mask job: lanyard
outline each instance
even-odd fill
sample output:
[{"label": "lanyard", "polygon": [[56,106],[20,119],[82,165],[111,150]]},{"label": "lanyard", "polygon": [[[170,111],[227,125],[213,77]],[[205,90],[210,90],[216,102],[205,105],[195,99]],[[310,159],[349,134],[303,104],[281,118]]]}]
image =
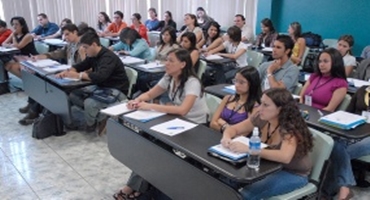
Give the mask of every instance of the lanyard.
[{"label": "lanyard", "polygon": [[331,78],[327,81],[324,83],[320,85],[317,84],[319,84],[322,77],[320,77],[318,81],[314,87],[310,92],[309,94],[312,95],[314,91],[315,90],[327,84],[328,83],[332,80],[334,79],[332,78]]},{"label": "lanyard", "polygon": [[237,107],[235,107],[236,105],[236,101],[235,104],[234,108],[232,109],[231,113],[227,119],[225,120],[228,124],[229,123],[231,119],[243,106],[243,104],[242,104]]},{"label": "lanyard", "polygon": [[267,133],[267,138],[265,142],[267,145],[268,143],[268,142],[274,134],[279,127],[281,125],[276,126],[276,127],[271,133],[270,135],[270,123],[268,123],[268,125],[267,130],[268,128]]},{"label": "lanyard", "polygon": [[[172,98],[171,96],[171,100],[173,103],[178,92],[179,89],[178,86],[173,94]],[[175,88],[175,83],[173,83],[173,84]],[[174,89],[174,87],[171,92],[172,94],[172,92]],[[179,96],[179,98],[180,98],[180,97]]]}]

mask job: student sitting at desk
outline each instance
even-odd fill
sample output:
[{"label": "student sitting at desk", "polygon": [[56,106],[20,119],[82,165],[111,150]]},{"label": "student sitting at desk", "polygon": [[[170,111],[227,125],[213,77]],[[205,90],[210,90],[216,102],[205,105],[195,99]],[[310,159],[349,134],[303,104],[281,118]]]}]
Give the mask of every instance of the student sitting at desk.
[{"label": "student sitting at desk", "polygon": [[208,29],[209,25],[210,22],[214,21],[213,18],[210,17],[206,12],[203,7],[198,7],[196,11],[197,22],[199,26],[204,32]]},{"label": "student sitting at desk", "polygon": [[[356,159],[363,156],[370,155],[370,136],[363,139],[354,143],[348,142],[350,141],[344,139],[334,138],[334,146],[330,157],[331,163],[331,168],[326,179],[329,182],[325,182],[324,187],[325,193],[329,196],[334,196],[338,191],[338,199],[350,199],[353,197],[353,193],[349,188],[357,185],[353,173],[351,163],[351,159]],[[357,90],[357,91],[352,97],[351,101],[346,110],[348,112],[349,112],[367,117],[369,122],[370,114],[370,88],[367,86],[363,86]]]},{"label": "student sitting at desk", "polygon": [[86,132],[91,132],[95,131],[97,123],[99,123],[99,135],[105,126],[106,117],[102,115],[98,115],[101,109],[106,107],[110,104],[108,103],[93,97],[92,93],[97,89],[102,88],[110,89],[110,94],[118,101],[125,99],[125,94],[127,94],[129,83],[124,66],[118,56],[101,45],[100,42],[99,37],[96,32],[87,32],[80,39],[81,46],[86,49],[87,57],[85,60],[72,66],[69,70],[57,74],[58,77],[62,78],[67,77],[81,80],[90,81],[94,86],[88,86],[74,90],[70,94],[70,99],[71,103],[83,109],[86,122]]},{"label": "student sitting at desk", "polygon": [[72,21],[70,19],[66,18],[62,20],[60,25],[59,28],[60,26],[59,30],[55,33],[51,35],[44,37],[44,39],[57,38],[63,38],[62,36],[63,34],[62,29],[65,25],[70,24],[72,24]]},{"label": "student sitting at desk", "polygon": [[147,35],[147,29],[145,25],[141,23],[141,15],[138,13],[134,13],[132,16],[131,21],[132,19],[132,25],[129,27],[137,31],[142,38],[146,40],[149,45],[148,33]]},{"label": "student sitting at desk", "polygon": [[138,32],[130,28],[126,28],[121,31],[120,36],[120,42],[117,43],[109,47],[110,50],[115,51],[119,51],[119,54],[131,56],[136,57],[143,59],[150,59],[152,56],[150,51],[149,46],[146,40],[142,39]]},{"label": "student sitting at desk", "polygon": [[259,47],[272,47],[276,38],[277,38],[278,34],[279,33],[276,33],[275,29],[271,20],[267,18],[266,18],[261,21],[261,28],[262,32],[258,35],[257,34],[257,38],[255,42],[255,45]]},{"label": "student sitting at desk", "polygon": [[262,93],[260,86],[260,80],[259,75],[257,69],[253,67],[248,66],[238,70],[233,81],[235,86],[236,94],[234,95],[228,95],[224,97],[222,101],[213,115],[210,125],[211,128],[221,132],[222,133],[226,127],[239,123],[244,120],[248,119],[249,116],[257,112],[256,106],[259,106]]},{"label": "student sitting at desk", "polygon": [[294,90],[298,82],[299,71],[296,65],[292,62],[290,58],[292,53],[292,51],[294,44],[293,40],[289,36],[283,35],[279,35],[274,42],[274,44],[272,53],[273,61],[262,63],[258,69],[261,79],[261,85],[262,91],[266,90],[270,88],[274,88],[278,87],[281,88],[285,88],[291,92]]},{"label": "student sitting at desk", "polygon": [[196,38],[196,42],[197,48],[202,48],[199,45],[202,40],[204,40],[204,37],[202,29],[200,28],[196,19],[196,16],[193,14],[191,14],[187,13],[189,14],[185,14],[184,23],[186,27],[178,36],[177,38],[177,42],[180,43],[181,41],[181,37],[184,33],[189,32],[191,32],[195,34]]},{"label": "student sitting at desk", "polygon": [[[149,110],[155,110],[161,112],[183,116],[189,120],[198,123],[206,123],[207,119],[208,109],[205,101],[201,83],[192,69],[192,63],[189,52],[183,49],[175,49],[169,52],[166,63],[166,75],[160,80],[158,84],[151,89],[134,100],[128,102],[128,107],[132,109]],[[131,196],[134,197],[138,196],[142,193],[147,191],[149,187],[149,183],[136,174],[132,172],[127,184],[124,188],[114,195],[114,199],[124,199]],[[171,105],[163,105],[148,103],[147,102],[154,99],[162,94],[166,92],[166,90],[171,101]]]},{"label": "student sitting at desk", "polygon": [[301,63],[302,59],[306,49],[306,43],[304,38],[302,37],[301,36],[301,27],[300,23],[296,22],[294,22],[289,25],[288,32],[290,36],[294,42],[294,46],[292,50],[292,54],[290,58],[291,58],[292,62],[297,65],[302,65],[305,63]]},{"label": "student sitting at desk", "polygon": [[[216,53],[221,56],[235,60],[236,63],[232,62],[222,66],[216,65],[218,66],[213,67],[216,71],[215,78],[217,81],[217,83],[226,83],[231,82],[231,80],[234,76],[237,70],[237,68],[241,68],[247,66],[247,57],[246,50],[247,52],[247,47],[245,43],[241,42],[241,29],[236,26],[231,26],[227,31],[228,36],[228,40],[216,48],[206,53],[206,55],[211,55]],[[226,50],[226,53],[218,53],[224,50]]]},{"label": "student sitting at desk", "polygon": [[106,12],[99,12],[98,18],[98,22],[97,25],[96,30],[99,36],[101,36],[101,33],[105,33],[104,32],[108,27],[111,23],[111,21],[109,17]]},{"label": "student sitting at desk", "polygon": [[[4,42],[1,46],[10,47],[14,47],[20,49],[20,54],[24,56],[37,55],[38,53],[36,50],[34,43],[33,38],[29,31],[26,21],[23,17],[13,17],[10,21],[14,31]],[[23,125],[27,125],[32,124],[34,119],[35,119],[39,116],[40,110],[39,106],[33,99],[29,98],[28,103],[25,107],[18,109],[22,113],[28,113],[25,117],[18,122]],[[0,58],[4,64],[6,70],[18,77],[21,78],[21,67],[20,63],[14,60],[13,56],[4,56]],[[36,112],[32,112],[33,109]]]},{"label": "student sitting at desk", "polygon": [[146,29],[150,31],[154,31],[158,29],[157,28],[159,23],[159,21],[157,17],[157,12],[155,8],[149,8],[148,12],[149,14],[150,19],[148,19],[145,21],[145,25]]},{"label": "student sitting at desk", "polygon": [[303,87],[300,96],[300,103],[304,103],[309,106],[312,106],[316,108],[333,112],[337,108],[344,98],[347,92],[348,86],[346,79],[345,71],[342,57],[339,51],[335,49],[329,48],[321,52],[318,57],[318,61],[316,65],[316,73],[313,73]]},{"label": "student sitting at desk", "polygon": [[171,26],[172,27],[176,30],[177,29],[177,25],[175,21],[174,21],[172,17],[172,13],[169,11],[165,11],[163,19],[165,20],[160,21],[157,28],[155,29],[159,31],[160,31],[167,26]]},{"label": "student sitting at desk", "polygon": [[355,57],[350,54],[352,54],[351,49],[353,47],[354,43],[354,39],[352,35],[343,35],[338,39],[337,48],[337,49],[341,54],[342,55],[345,68],[345,72],[347,77],[349,77],[351,74],[354,68],[357,64],[356,63],[356,59]]},{"label": "student sitting at desk", "polygon": [[200,47],[202,47],[201,51],[207,52],[212,50],[216,48],[222,44],[223,42],[223,40],[221,36],[220,35],[220,26],[217,22],[213,21],[209,23],[209,26],[206,32],[205,33],[205,40],[201,41],[199,44]]},{"label": "student sitting at desk", "polygon": [[127,27],[127,25],[123,20],[124,16],[122,12],[121,11],[118,11],[114,12],[114,19],[113,23],[110,24],[103,33],[100,34],[101,37],[105,37],[107,36],[114,37],[119,36],[121,31],[125,28]]},{"label": "student sitting at desk", "polygon": [[304,186],[308,183],[308,179],[312,166],[311,160],[307,154],[313,149],[313,139],[295,101],[290,92],[285,89],[279,88],[272,88],[265,91],[261,99],[261,104],[259,107],[258,115],[252,116],[252,120],[246,120],[233,126],[227,127],[224,132],[221,142],[223,146],[232,150],[232,151],[245,153],[249,151],[249,146],[243,144],[239,142],[232,142],[231,139],[239,135],[246,135],[250,134],[256,125],[259,129],[262,142],[268,144],[270,148],[262,149],[260,154],[261,158],[281,163],[283,164],[283,168],[280,172],[273,173],[261,180],[244,187],[241,191],[243,198],[247,200],[255,200],[266,199],[269,197],[287,193]]},{"label": "student sitting at desk", "polygon": [[185,32],[181,37],[181,41],[180,43],[181,47],[189,51],[193,65],[194,70],[197,74],[197,72],[199,68],[200,61],[199,60],[200,54],[197,48],[196,47],[196,37],[194,33],[190,32]]},{"label": "student sitting at desk", "polygon": [[56,33],[59,29],[58,25],[52,22],[49,22],[47,15],[43,13],[39,13],[37,17],[39,24],[34,30],[31,31],[32,35],[36,40],[44,38],[47,36],[51,35]]},{"label": "student sitting at desk", "polygon": [[0,44],[1,46],[3,42],[10,36],[12,32],[11,30],[7,28],[7,25],[5,21],[1,20],[0,21]]}]

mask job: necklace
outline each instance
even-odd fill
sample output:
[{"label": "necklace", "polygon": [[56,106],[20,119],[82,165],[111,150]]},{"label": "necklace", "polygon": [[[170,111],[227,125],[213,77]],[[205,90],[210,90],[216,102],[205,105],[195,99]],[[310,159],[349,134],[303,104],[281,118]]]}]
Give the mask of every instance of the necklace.
[{"label": "necklace", "polygon": [[268,142],[274,134],[279,127],[279,125],[275,127],[275,128],[270,134],[270,125],[272,124],[268,123],[268,127],[266,128],[268,128],[267,133],[267,138],[265,142],[265,143],[269,143]]}]

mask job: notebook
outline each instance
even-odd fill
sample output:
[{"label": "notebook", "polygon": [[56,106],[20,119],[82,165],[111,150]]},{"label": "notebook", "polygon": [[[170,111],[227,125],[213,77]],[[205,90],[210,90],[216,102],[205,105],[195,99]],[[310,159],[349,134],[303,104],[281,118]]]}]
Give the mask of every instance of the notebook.
[{"label": "notebook", "polygon": [[101,110],[100,112],[110,116],[118,116],[120,115],[128,112],[131,111],[131,110],[127,108],[127,103],[120,103],[120,104],[109,107]]},{"label": "notebook", "polygon": [[123,63],[126,64],[141,64],[145,63],[145,60],[139,58],[128,56],[121,56],[120,58]]},{"label": "notebook", "polygon": [[49,59],[41,59],[43,60],[31,61],[26,61],[30,64],[34,66],[39,68],[52,67],[59,65],[60,65],[60,63],[56,61]]},{"label": "notebook", "polygon": [[[248,155],[248,153],[238,153],[234,152],[229,149],[221,145],[223,144],[217,144],[219,145],[215,145],[209,148],[208,151],[211,154],[209,155],[215,156],[219,158],[227,161],[236,162],[244,162],[246,158]],[[238,137],[237,137],[232,140],[233,142],[237,141],[249,146],[249,138],[248,138],[244,136],[240,136]],[[267,146],[266,144],[262,143],[261,144],[261,148],[266,148]]]},{"label": "notebook", "polygon": [[220,60],[224,58],[218,55],[209,55],[204,58],[207,60]]},{"label": "notebook", "polygon": [[366,123],[366,118],[362,116],[343,111],[336,111],[336,112],[329,114],[320,118],[319,121],[321,123],[338,128],[346,130],[352,129],[362,124]]}]

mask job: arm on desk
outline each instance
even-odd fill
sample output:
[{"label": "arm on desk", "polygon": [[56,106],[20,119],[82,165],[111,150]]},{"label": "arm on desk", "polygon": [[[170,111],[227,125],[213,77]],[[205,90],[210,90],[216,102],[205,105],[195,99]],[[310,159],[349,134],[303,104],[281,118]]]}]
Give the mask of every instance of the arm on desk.
[{"label": "arm on desk", "polygon": [[226,147],[229,148],[231,143],[232,138],[233,138],[240,135],[248,135],[253,130],[254,126],[251,119],[252,117],[251,115],[248,119],[241,122],[232,126],[229,126],[224,130],[223,135],[221,140],[221,144]]},{"label": "arm on desk", "polygon": [[13,37],[14,33],[11,33],[7,38],[2,44],[2,46],[6,46],[5,47],[10,45],[12,42]]},{"label": "arm on desk", "polygon": [[24,47],[28,44],[32,42],[33,42],[33,38],[31,34],[28,33],[28,35],[27,33],[19,43],[14,39],[13,38],[12,46],[18,48],[18,49],[22,49]]},{"label": "arm on desk", "polygon": [[223,99],[222,101],[217,108],[213,115],[212,119],[210,123],[210,128],[211,128],[217,131],[220,131],[221,127],[227,122],[220,117],[223,109],[224,109],[226,105],[228,100],[229,100],[231,95],[226,95]]},{"label": "arm on desk", "polygon": [[342,87],[335,90],[329,103],[326,107],[323,108],[323,110],[330,111],[330,112],[334,112],[335,110],[343,100],[347,92],[347,88]]},{"label": "arm on desk", "polygon": [[218,38],[211,43],[205,50],[207,52],[212,50],[220,46],[220,44],[221,46],[223,42],[222,37],[220,37]]},{"label": "arm on desk", "polygon": [[208,54],[212,54],[217,53],[225,49],[225,47],[222,42],[218,47],[214,48],[206,53]]},{"label": "arm on desk", "polygon": [[238,58],[248,50],[244,49],[239,49],[237,52],[233,53],[220,53],[219,55],[224,57],[236,60]]}]

